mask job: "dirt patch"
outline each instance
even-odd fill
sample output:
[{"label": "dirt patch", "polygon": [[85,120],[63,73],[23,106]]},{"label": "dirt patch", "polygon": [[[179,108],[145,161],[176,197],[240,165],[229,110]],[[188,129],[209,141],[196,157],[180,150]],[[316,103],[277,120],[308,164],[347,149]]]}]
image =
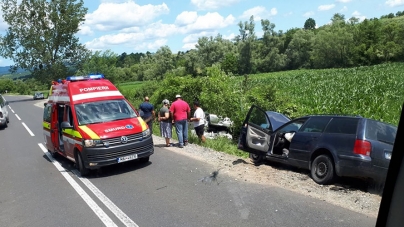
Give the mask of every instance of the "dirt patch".
[{"label": "dirt patch", "polygon": [[[220,169],[220,174],[226,174],[231,177],[236,181],[240,181],[277,186],[307,196],[314,198],[372,217],[377,217],[381,200],[381,196],[375,193],[376,187],[368,185],[366,181],[346,179],[342,179],[332,185],[323,186],[316,183],[310,178],[309,171],[300,169],[293,168],[277,163],[269,162],[256,166],[248,159],[243,159],[239,157],[230,155],[193,144],[190,144],[182,149],[175,147],[169,147],[168,150],[211,164],[214,170]],[[165,144],[164,138],[153,136],[154,143],[157,146]]]}]

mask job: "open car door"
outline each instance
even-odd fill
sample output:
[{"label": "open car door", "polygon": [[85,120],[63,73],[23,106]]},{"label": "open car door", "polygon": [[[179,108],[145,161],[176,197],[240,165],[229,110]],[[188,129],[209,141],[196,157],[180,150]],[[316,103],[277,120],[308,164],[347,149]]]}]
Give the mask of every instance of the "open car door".
[{"label": "open car door", "polygon": [[273,138],[273,128],[268,116],[265,111],[258,107],[254,105],[250,108],[246,118],[243,123],[238,144],[238,149],[251,153],[262,155],[266,155],[272,148]]}]

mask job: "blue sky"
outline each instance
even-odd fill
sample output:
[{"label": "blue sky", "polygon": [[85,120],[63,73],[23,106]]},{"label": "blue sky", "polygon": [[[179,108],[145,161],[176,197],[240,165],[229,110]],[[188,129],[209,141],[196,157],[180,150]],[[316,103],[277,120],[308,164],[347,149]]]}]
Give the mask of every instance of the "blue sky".
[{"label": "blue sky", "polygon": [[[310,17],[316,21],[317,27],[328,23],[333,14],[338,13],[344,14],[346,19],[356,17],[361,20],[380,16],[404,10],[404,0],[313,0],[309,1],[287,0],[276,0],[272,1],[264,0],[147,0],[98,0],[85,0],[85,5],[88,9],[86,20],[77,36],[88,49],[105,51],[110,50],[116,53],[154,52],[163,45],[169,46],[173,53],[184,51],[194,48],[199,37],[206,36],[215,36],[219,33],[225,38],[230,39],[238,34],[238,22],[248,20],[253,14],[256,22],[256,33],[259,38],[262,34],[260,23],[260,19],[267,19],[276,25],[275,30],[281,30],[286,31],[291,28],[303,27],[305,20]],[[13,64],[10,60],[0,58],[0,66],[7,66]],[[0,34],[4,34],[7,25],[1,20],[0,25]]]}]

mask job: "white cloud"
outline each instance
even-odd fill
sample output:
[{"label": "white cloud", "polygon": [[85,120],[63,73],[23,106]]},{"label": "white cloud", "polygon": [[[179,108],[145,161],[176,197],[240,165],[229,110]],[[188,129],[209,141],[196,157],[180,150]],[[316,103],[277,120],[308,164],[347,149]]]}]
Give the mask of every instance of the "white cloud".
[{"label": "white cloud", "polygon": [[90,49],[101,49],[106,48],[110,46],[123,45],[131,47],[134,46],[139,46],[139,43],[147,43],[143,46],[151,46],[151,44],[156,42],[150,42],[152,40],[166,40],[166,38],[175,34],[178,30],[176,26],[172,24],[162,24],[161,21],[153,24],[149,25],[144,29],[133,28],[133,32],[126,32],[131,29],[126,29],[125,32],[114,34],[110,34],[102,36],[86,43],[85,45]]},{"label": "white cloud", "polygon": [[169,10],[168,6],[164,3],[160,5],[140,5],[136,4],[133,0],[129,0],[123,3],[118,3],[104,2],[99,5],[98,9],[93,12],[86,15],[85,22],[84,26],[97,30],[104,31],[119,30],[127,27],[140,26],[149,23],[159,16],[163,14],[167,14]]},{"label": "white cloud", "polygon": [[240,18],[245,19],[249,19],[252,15],[254,16],[254,20],[256,20],[258,21],[267,17],[274,16],[278,13],[276,8],[272,8],[269,12],[265,7],[261,6],[257,6],[257,7],[252,8],[245,11],[243,13],[240,17]]},{"label": "white cloud", "polygon": [[404,5],[404,0],[388,0],[384,3],[391,7],[399,6]]},{"label": "white cloud", "polygon": [[359,20],[359,22],[361,22],[366,19],[366,16],[361,15],[361,13],[357,11],[355,11],[352,13],[352,17],[358,18]]},{"label": "white cloud", "polygon": [[222,39],[232,40],[237,36],[233,33],[232,33],[228,35],[223,35],[222,37],[224,38]]},{"label": "white cloud", "polygon": [[196,6],[199,10],[203,10],[216,9],[223,7],[232,5],[239,2],[241,0],[191,0],[191,3]]},{"label": "white cloud", "polygon": [[166,45],[167,44],[167,40],[165,39],[159,39],[152,42],[143,42],[140,44],[134,46],[134,50],[137,51],[155,50],[159,49],[161,47]]},{"label": "white cloud", "polygon": [[198,43],[187,43],[183,45],[182,48],[183,49],[185,50],[196,49],[196,44]]},{"label": "white cloud", "polygon": [[345,3],[351,2],[353,0],[336,0],[336,2]]},{"label": "white cloud", "polygon": [[310,17],[314,15],[314,12],[312,11],[310,11],[305,13],[304,12],[303,17],[307,17],[306,18]]},{"label": "white cloud", "polygon": [[183,43],[197,43],[198,39],[202,37],[207,37],[214,36],[218,33],[212,32],[199,32],[201,33],[196,33],[188,35],[183,39]]},{"label": "white cloud", "polygon": [[319,11],[326,11],[331,9],[335,7],[335,4],[332,4],[328,5],[320,5],[318,8]]},{"label": "white cloud", "polygon": [[182,41],[187,45],[191,43],[195,43],[199,37],[206,36],[214,36],[218,34],[218,30],[234,24],[235,18],[231,15],[224,17],[217,13],[208,13],[198,16],[197,14],[190,12],[184,12],[177,16],[176,24],[164,24],[160,21],[150,24],[145,24],[140,27],[139,26],[127,27],[119,30],[119,33],[105,35],[90,41],[85,44],[87,48],[95,50],[108,48],[119,45],[139,50],[142,48],[150,47],[151,50],[155,46],[167,41],[170,36],[181,34],[189,35]]},{"label": "white cloud", "polygon": [[182,33],[186,34],[198,32],[203,31],[212,31],[218,29],[224,28],[228,26],[233,25],[235,21],[235,18],[231,15],[230,15],[225,18],[215,11],[214,13],[208,13],[204,15],[200,16],[198,16],[196,20],[192,23],[182,27],[178,30]]},{"label": "white cloud", "polygon": [[347,6],[344,6],[340,11],[340,12],[344,12],[348,10]]},{"label": "white cloud", "polygon": [[186,25],[194,23],[197,19],[198,17],[197,12],[184,11],[176,17],[175,23],[181,26],[184,25]]}]

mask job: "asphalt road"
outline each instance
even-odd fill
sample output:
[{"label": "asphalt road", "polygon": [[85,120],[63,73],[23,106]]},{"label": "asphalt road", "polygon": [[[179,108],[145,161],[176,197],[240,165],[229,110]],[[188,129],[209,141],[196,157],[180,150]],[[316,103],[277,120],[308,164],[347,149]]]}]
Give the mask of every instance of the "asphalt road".
[{"label": "asphalt road", "polygon": [[224,174],[219,173],[218,181],[206,184],[197,180],[210,174],[214,169],[204,163],[159,147],[155,147],[155,153],[148,164],[140,164],[135,161],[107,167],[93,173],[86,178],[79,177],[72,162],[60,157],[52,159],[43,148],[42,119],[43,109],[33,104],[39,102],[25,96],[4,96],[9,101],[10,113],[10,123],[8,127],[0,130],[0,226],[27,226],[31,227],[78,226],[199,226],[339,226],[375,226],[376,219],[314,199],[291,192],[285,189],[235,181]]}]

